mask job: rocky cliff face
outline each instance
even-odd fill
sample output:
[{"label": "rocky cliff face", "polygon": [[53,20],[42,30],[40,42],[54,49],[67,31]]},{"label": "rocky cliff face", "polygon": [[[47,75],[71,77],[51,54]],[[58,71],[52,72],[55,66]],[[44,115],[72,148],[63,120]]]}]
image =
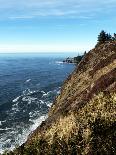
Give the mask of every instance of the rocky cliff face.
[{"label": "rocky cliff face", "polygon": [[39,154],[46,155],[59,154],[63,155],[67,154],[72,155],[72,154],[85,155],[92,155],[103,154],[112,155],[116,153],[115,138],[116,140],[116,77],[116,40],[111,42],[107,42],[96,47],[86,54],[75,70],[67,79],[62,87],[60,95],[56,97],[56,98],[49,112],[49,116],[47,120],[40,125],[28,138],[27,142],[12,153],[12,154],[16,154],[39,155]]}]

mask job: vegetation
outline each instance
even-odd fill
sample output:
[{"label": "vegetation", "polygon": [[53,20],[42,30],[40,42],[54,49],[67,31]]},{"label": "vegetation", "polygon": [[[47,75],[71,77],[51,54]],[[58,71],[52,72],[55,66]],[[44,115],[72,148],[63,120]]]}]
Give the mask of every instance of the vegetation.
[{"label": "vegetation", "polygon": [[116,138],[116,122],[115,117],[116,113],[115,108],[116,110],[116,94],[112,93],[108,94],[100,93],[100,94],[96,96],[81,109],[76,113],[74,112],[69,115],[66,117],[61,117],[59,121],[52,125],[50,129],[48,129],[44,135],[39,137],[39,138],[30,144],[31,145],[25,146],[21,151],[21,148],[16,151],[18,152],[12,153],[7,154],[9,155],[59,155],[57,154],[64,155],[90,155],[88,154],[96,155],[100,154],[101,155],[110,155],[110,154],[114,155],[116,150],[115,140]]},{"label": "vegetation", "polygon": [[84,55],[80,56],[82,55],[72,58],[69,58],[69,57],[62,61],[65,63],[73,63],[78,64],[82,59]]},{"label": "vegetation", "polygon": [[[116,94],[115,90],[116,86],[115,80],[116,66],[116,40],[116,33],[113,37],[109,34],[102,32],[99,37],[99,46],[87,53],[83,60],[79,64],[76,70],[68,78],[65,82],[61,90],[61,94],[57,97],[49,112],[49,116],[47,120],[36,130],[34,132],[25,144],[21,146],[12,152],[8,153],[4,153],[4,155],[59,155],[115,155],[116,151],[115,138],[116,140]],[[100,41],[100,37],[102,38]]]},{"label": "vegetation", "polygon": [[116,40],[116,35],[115,32],[113,36],[112,37],[110,33],[106,33],[103,29],[98,36],[98,44],[102,44],[106,42],[107,41],[112,41]]}]

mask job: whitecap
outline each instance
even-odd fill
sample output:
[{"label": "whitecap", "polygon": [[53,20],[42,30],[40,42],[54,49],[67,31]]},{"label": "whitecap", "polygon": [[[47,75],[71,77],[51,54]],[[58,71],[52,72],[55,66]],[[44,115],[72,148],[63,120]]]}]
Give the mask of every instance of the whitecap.
[{"label": "whitecap", "polygon": [[20,96],[16,97],[16,98],[11,101],[13,102],[17,102],[21,96]]},{"label": "whitecap", "polygon": [[48,93],[45,93],[41,96],[44,97],[48,95]]},{"label": "whitecap", "polygon": [[51,91],[48,92],[44,94],[43,93],[43,97],[47,97],[53,92]]},{"label": "whitecap", "polygon": [[27,95],[31,93],[29,92],[31,92],[29,88],[27,88],[27,89],[23,91],[23,95]]},{"label": "whitecap", "polygon": [[39,90],[33,91],[32,91],[29,89],[25,90],[24,92],[28,93],[23,95],[31,95],[35,93],[39,92]]},{"label": "whitecap", "polygon": [[57,91],[57,95],[59,95],[61,91],[59,91],[61,90]]},{"label": "whitecap", "polygon": [[[47,117],[47,115],[43,115],[39,117],[39,118],[31,120],[31,121],[33,124],[29,126],[31,127],[24,129],[23,130],[22,134],[18,134],[18,136],[15,137],[15,142],[12,144],[11,145],[8,149],[7,147],[7,150],[13,150],[14,149],[16,145],[22,145],[27,139],[30,134],[42,123],[43,120],[44,122]],[[4,150],[4,146],[8,144],[9,143],[10,145],[10,141],[7,137],[5,138],[4,136],[2,140],[2,137],[0,141],[3,143],[1,144],[0,142],[0,153],[1,153],[5,152],[2,150]],[[12,134],[15,134],[17,135],[16,131],[15,129],[15,133]],[[5,129],[8,130],[8,128]],[[11,132],[10,133],[11,135]]]},{"label": "whitecap", "polygon": [[54,63],[59,64],[63,64],[63,62],[61,61],[57,61]]},{"label": "whitecap", "polygon": [[31,81],[31,79],[28,79],[24,82],[27,83]]},{"label": "whitecap", "polygon": [[50,102],[46,105],[50,108],[51,107],[53,103],[51,102]]},{"label": "whitecap", "polygon": [[34,123],[30,128],[31,131],[33,131],[43,122],[41,121],[45,121],[45,119],[49,116],[45,115],[40,116],[38,119],[33,120],[33,124]]},{"label": "whitecap", "polygon": [[30,104],[34,101],[38,99],[33,97],[28,96],[24,96],[22,99],[22,101],[27,102],[29,103],[27,104]]},{"label": "whitecap", "polygon": [[46,92],[42,90],[41,93],[46,94]]},{"label": "whitecap", "polygon": [[16,104],[12,105],[12,111],[19,111],[18,102]]},{"label": "whitecap", "polygon": [[29,103],[27,104],[31,104],[32,100],[31,101],[31,97],[24,97],[23,96],[22,101],[27,102]]},{"label": "whitecap", "polygon": [[[14,138],[13,140],[16,142],[12,142],[10,149],[10,150],[14,149],[15,145],[20,145],[26,141],[29,134],[30,134],[43,122],[41,121],[45,121],[45,119],[49,116],[45,115],[41,115],[40,117],[40,111],[36,109],[37,110],[29,112],[29,117],[30,125],[27,127],[26,128],[22,126],[22,130],[23,130],[21,134],[19,134],[20,126],[18,128],[16,125],[16,129],[12,129],[10,132],[10,134],[11,136],[11,131],[16,131],[16,133],[12,133],[12,135]],[[18,107],[19,101],[18,103],[19,99],[23,101],[24,101],[28,102],[24,104],[29,104],[34,102],[35,104],[35,100],[36,101],[41,104],[41,105],[46,104],[46,106],[50,108],[52,105],[51,101],[47,101],[49,100],[49,96],[51,96],[51,94],[59,94],[60,92],[59,90],[61,88],[56,89],[52,90],[54,91],[50,91],[46,92],[42,90],[42,91],[39,90],[33,91],[29,89],[25,90],[22,95],[14,99],[13,102],[15,102],[15,103],[12,108],[14,109],[11,109],[16,111]],[[37,93],[35,92],[40,92],[42,96],[41,95],[40,101],[38,97],[36,99],[35,94],[34,97],[31,96],[34,96],[30,94]],[[0,146],[0,152],[1,154],[1,150],[3,150],[3,148],[1,149],[1,144]],[[4,143],[5,145],[5,140],[3,141]],[[8,137],[9,133],[7,135]],[[0,142],[2,142],[1,139]],[[10,131],[6,131],[8,132],[9,132]],[[3,143],[2,145],[3,147]]]},{"label": "whitecap", "polygon": [[12,111],[18,112],[20,110],[16,107],[12,107]]},{"label": "whitecap", "polygon": [[41,104],[44,104],[45,102],[43,100],[39,100]]},{"label": "whitecap", "polygon": [[13,129],[11,128],[6,128],[8,127],[4,128],[6,129],[0,128],[0,131],[5,131]]},{"label": "whitecap", "polygon": [[29,115],[31,118],[33,113],[31,111],[30,113],[29,111]]}]

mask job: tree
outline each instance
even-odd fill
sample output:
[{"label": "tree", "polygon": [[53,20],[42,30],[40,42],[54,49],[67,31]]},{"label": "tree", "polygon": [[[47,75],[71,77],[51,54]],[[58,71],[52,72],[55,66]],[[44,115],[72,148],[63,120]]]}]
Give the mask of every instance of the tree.
[{"label": "tree", "polygon": [[116,34],[115,32],[112,38],[112,40],[116,41]]},{"label": "tree", "polygon": [[108,40],[108,35],[103,29],[98,36],[98,44],[101,44]]},{"label": "tree", "polygon": [[103,29],[98,36],[98,44],[101,44],[106,42],[107,41],[111,41],[116,40],[116,35],[115,32],[113,38],[112,36],[110,33],[106,33]]},{"label": "tree", "polygon": [[116,33],[114,33],[114,37],[116,41]]},{"label": "tree", "polygon": [[88,53],[85,51],[84,54],[84,56]]},{"label": "tree", "polygon": [[111,41],[112,39],[112,37],[110,33],[108,34],[107,32],[106,37],[106,41]]}]

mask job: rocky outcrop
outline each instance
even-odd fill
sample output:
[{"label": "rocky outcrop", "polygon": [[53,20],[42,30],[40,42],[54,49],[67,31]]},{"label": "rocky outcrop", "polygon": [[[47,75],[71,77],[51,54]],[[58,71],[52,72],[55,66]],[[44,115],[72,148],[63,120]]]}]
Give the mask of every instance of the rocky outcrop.
[{"label": "rocky outcrop", "polygon": [[100,45],[93,49],[85,55],[74,71],[67,79],[62,86],[60,95],[56,97],[56,98],[49,112],[49,116],[28,138],[27,142],[13,152],[12,154],[23,155],[23,154],[30,155],[40,155],[38,154],[46,155],[59,154],[63,155],[67,154],[72,155],[72,154],[85,155],[94,155],[101,154],[112,155],[116,153],[116,148],[115,144],[116,134],[115,135],[116,127],[116,66],[116,41],[112,41]]},{"label": "rocky outcrop", "polygon": [[63,63],[71,63],[78,64],[82,59],[84,55],[82,55],[72,58],[69,57],[64,60],[63,59]]}]

